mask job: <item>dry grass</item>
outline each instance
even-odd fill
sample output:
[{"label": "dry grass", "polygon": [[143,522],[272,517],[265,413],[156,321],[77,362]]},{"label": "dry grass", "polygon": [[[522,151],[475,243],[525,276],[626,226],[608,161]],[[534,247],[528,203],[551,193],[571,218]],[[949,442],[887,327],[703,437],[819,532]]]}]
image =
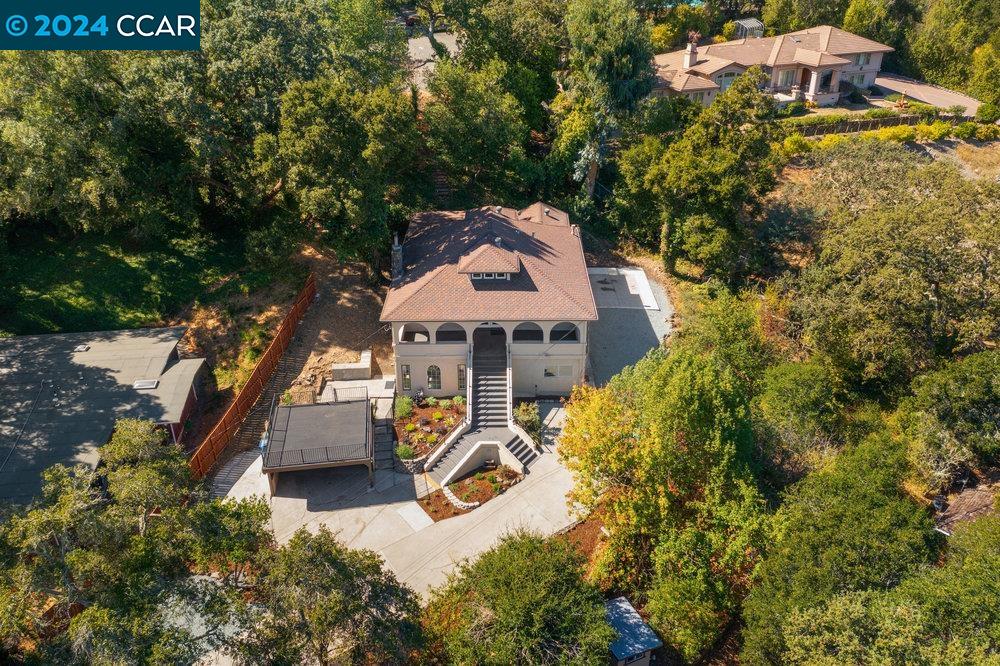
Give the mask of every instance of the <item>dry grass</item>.
[{"label": "dry grass", "polygon": [[988,145],[978,146],[967,143],[960,143],[956,149],[956,156],[970,168],[978,177],[991,178],[1000,177],[1000,141]]}]

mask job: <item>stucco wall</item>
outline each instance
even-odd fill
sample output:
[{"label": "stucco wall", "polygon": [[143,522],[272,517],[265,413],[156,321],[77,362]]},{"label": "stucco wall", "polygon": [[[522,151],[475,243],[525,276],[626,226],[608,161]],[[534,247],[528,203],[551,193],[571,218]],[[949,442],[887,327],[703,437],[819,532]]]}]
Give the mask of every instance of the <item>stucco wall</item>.
[{"label": "stucco wall", "polygon": [[[539,395],[568,395],[573,386],[583,381],[585,369],[587,344],[587,322],[573,321],[580,333],[580,342],[550,342],[552,329],[559,321],[535,322],[543,329],[544,342],[511,342],[514,329],[520,322],[494,322],[505,330],[508,341],[511,345],[514,391],[519,398]],[[420,322],[428,330],[432,343],[410,343],[400,342],[402,323],[393,323],[393,332],[397,386],[400,392],[411,393],[419,389],[430,395],[449,396],[465,393],[459,386],[459,366],[467,363],[467,351],[479,322],[454,322],[466,329],[467,343],[436,343],[436,330],[445,322]],[[441,368],[441,390],[427,389],[427,370],[432,364]],[[411,388],[407,390],[403,388],[403,366],[410,366]]]}]

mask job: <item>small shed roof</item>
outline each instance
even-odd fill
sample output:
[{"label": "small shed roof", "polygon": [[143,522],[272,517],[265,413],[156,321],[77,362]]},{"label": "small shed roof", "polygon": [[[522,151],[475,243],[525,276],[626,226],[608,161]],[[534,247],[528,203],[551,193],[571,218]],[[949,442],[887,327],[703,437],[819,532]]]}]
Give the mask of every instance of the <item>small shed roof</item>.
[{"label": "small shed roof", "polygon": [[371,418],[369,402],[367,398],[342,402],[298,405],[276,405],[272,412],[267,447],[263,462],[263,471],[279,471],[283,469],[303,469],[311,467],[335,466],[340,464],[363,461],[371,457],[368,436]]},{"label": "small shed roof", "polygon": [[610,649],[615,658],[619,660],[624,660],[647,651],[660,648],[663,644],[659,637],[643,620],[628,600],[624,597],[619,597],[605,602],[606,616],[608,621],[618,634],[619,638],[611,644]]}]

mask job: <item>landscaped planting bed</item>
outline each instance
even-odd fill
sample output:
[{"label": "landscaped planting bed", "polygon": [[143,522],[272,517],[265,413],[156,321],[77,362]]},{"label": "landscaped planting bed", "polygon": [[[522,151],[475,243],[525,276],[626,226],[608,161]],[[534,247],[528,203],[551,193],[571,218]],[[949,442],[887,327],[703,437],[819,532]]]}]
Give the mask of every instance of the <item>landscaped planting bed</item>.
[{"label": "landscaped planting bed", "polygon": [[440,399],[429,397],[418,404],[405,395],[396,399],[394,426],[397,443],[396,454],[402,460],[423,457],[436,449],[461,422],[465,411],[465,400],[460,396],[450,399]]},{"label": "landscaped planting bed", "polygon": [[[482,504],[501,494],[521,480],[523,475],[504,465],[492,470],[481,469],[449,485],[449,489],[463,502]],[[442,490],[438,490],[417,501],[435,522],[472,511],[460,509],[449,502]]]}]

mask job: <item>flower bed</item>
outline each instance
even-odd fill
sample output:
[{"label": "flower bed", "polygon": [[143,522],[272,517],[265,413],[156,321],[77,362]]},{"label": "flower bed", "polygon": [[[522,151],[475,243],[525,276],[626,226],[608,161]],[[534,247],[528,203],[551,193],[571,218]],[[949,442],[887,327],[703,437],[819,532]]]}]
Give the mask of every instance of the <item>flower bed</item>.
[{"label": "flower bed", "polygon": [[[501,466],[494,470],[481,469],[449,485],[449,489],[460,501],[470,504],[478,503],[480,505],[501,494],[521,480],[524,476],[507,466]],[[435,522],[467,513],[473,509],[460,509],[449,501],[441,489],[417,501]]]},{"label": "flower bed", "polygon": [[397,399],[394,427],[397,442],[396,453],[401,460],[408,460],[425,457],[440,445],[462,421],[465,410],[464,399],[439,400],[434,398],[428,398],[420,404],[414,404],[410,398],[404,396]]}]

